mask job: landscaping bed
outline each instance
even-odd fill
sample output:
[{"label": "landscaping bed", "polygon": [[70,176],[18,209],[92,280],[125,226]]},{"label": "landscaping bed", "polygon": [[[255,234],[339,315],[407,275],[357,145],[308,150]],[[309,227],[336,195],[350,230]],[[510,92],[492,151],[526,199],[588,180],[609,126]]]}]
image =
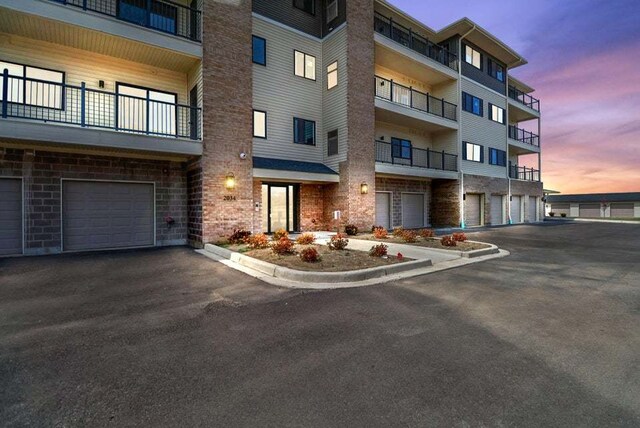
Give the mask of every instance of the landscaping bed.
[{"label": "landscaping bed", "polygon": [[463,242],[456,242],[456,246],[446,246],[441,243],[441,238],[424,238],[420,236],[416,236],[416,242],[406,242],[403,238],[389,234],[387,238],[377,238],[371,233],[363,233],[353,237],[353,239],[365,240],[386,243],[403,244],[423,247],[428,248],[465,252],[489,248],[491,247],[490,245],[474,242],[465,241]]}]

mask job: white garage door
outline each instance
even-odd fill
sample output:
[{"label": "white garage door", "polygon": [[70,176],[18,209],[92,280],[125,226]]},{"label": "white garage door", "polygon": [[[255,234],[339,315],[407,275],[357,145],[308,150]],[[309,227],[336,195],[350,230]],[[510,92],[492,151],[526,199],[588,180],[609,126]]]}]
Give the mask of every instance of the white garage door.
[{"label": "white garage door", "polygon": [[425,226],[425,213],[424,194],[416,194],[402,193],[402,226],[405,228],[420,228]]},{"label": "white garage door", "polygon": [[618,218],[630,218],[634,217],[634,203],[611,203],[611,217]]},{"label": "white garage door", "polygon": [[601,205],[598,203],[594,203],[590,204],[579,204],[579,216],[581,217],[594,218],[601,217]]},{"label": "white garage door", "polygon": [[0,179],[0,255],[22,254],[22,183],[20,179]]},{"label": "white garage door", "polygon": [[521,200],[521,196],[513,195],[511,201],[510,214],[512,223],[521,223],[522,221]]},{"label": "white garage door", "polygon": [[471,194],[467,193],[465,197],[464,204],[464,211],[465,225],[468,227],[477,226],[481,225],[481,199],[482,199],[480,194]]},{"label": "white garage door", "polygon": [[529,197],[528,216],[528,221],[531,222],[536,222],[537,220],[537,214],[538,208],[537,197]]},{"label": "white garage door", "polygon": [[564,213],[568,217],[570,213],[570,204],[568,203],[552,203],[551,208],[551,212],[553,212],[555,216],[559,216]]},{"label": "white garage door", "polygon": [[502,195],[491,195],[491,225],[499,225],[504,224],[504,202],[503,204],[504,198]]},{"label": "white garage door", "polygon": [[387,229],[391,229],[390,218],[390,193],[376,192],[376,226],[382,226]]},{"label": "white garage door", "polygon": [[152,184],[76,181],[64,181],[62,190],[63,200],[63,247],[64,251],[149,246],[154,245],[154,189]]}]

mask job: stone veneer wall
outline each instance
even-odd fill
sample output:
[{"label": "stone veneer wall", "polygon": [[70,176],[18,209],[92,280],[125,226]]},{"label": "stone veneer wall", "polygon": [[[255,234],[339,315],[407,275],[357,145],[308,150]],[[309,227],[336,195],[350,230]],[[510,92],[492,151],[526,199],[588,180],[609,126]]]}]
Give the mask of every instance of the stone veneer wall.
[{"label": "stone veneer wall", "polygon": [[482,194],[484,195],[484,223],[488,225],[492,223],[490,205],[491,203],[491,195],[508,195],[508,180],[505,178],[500,178],[472,175],[465,174],[464,179],[464,189],[465,193]]},{"label": "stone veneer wall", "polygon": [[[529,204],[530,202],[529,197],[534,196],[539,198],[543,198],[543,183],[537,182],[515,180],[511,180],[511,195],[521,195],[525,197],[524,201],[524,222],[534,222],[537,220],[529,218]],[[544,216],[544,207],[540,199],[538,201],[539,206],[538,208],[541,220]]]},{"label": "stone veneer wall", "polygon": [[431,184],[430,180],[423,181],[419,180],[411,180],[383,177],[376,177],[376,191],[392,193],[392,214],[391,212],[392,227],[402,226],[402,192],[419,193],[424,193],[427,202],[428,210],[425,214],[427,224],[431,224],[431,214],[430,212],[432,203],[431,196]]},{"label": "stone veneer wall", "polygon": [[460,184],[459,180],[455,180],[433,179],[431,185],[432,196],[430,208],[430,214],[431,222],[434,227],[456,227],[460,226]]}]

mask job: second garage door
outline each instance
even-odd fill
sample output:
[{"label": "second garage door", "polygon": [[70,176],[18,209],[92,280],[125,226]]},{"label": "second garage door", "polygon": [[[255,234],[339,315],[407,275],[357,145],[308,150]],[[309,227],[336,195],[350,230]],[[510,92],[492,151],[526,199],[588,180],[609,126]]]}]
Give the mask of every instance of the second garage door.
[{"label": "second garage door", "polygon": [[551,212],[553,212],[555,216],[561,216],[561,214],[565,214],[567,216],[571,215],[570,214],[570,204],[568,203],[553,203],[551,206]]},{"label": "second garage door", "polygon": [[618,218],[630,218],[634,217],[634,203],[611,203],[611,217]]},{"label": "second garage door", "polygon": [[63,183],[63,250],[69,251],[150,246],[154,245],[154,188],[152,184],[110,182],[67,181]]},{"label": "second garage door", "polygon": [[596,218],[601,217],[601,207],[599,203],[593,204],[579,204],[579,217]]},{"label": "second garage door", "polygon": [[515,224],[518,223],[522,223],[521,196],[513,195],[511,199],[510,210],[511,222]]},{"label": "second garage door", "polygon": [[464,202],[464,213],[465,225],[468,227],[477,226],[481,225],[481,199],[482,199],[480,194],[466,194]]},{"label": "second garage door", "polygon": [[0,179],[0,255],[13,255],[22,253],[22,183],[20,179]]},{"label": "second garage door", "polygon": [[390,229],[390,198],[391,194],[384,192],[376,192],[376,226],[382,226],[387,229]]},{"label": "second garage door", "polygon": [[528,221],[531,222],[535,222],[538,220],[537,217],[538,208],[537,197],[529,197],[528,214]]},{"label": "second garage door", "polygon": [[418,194],[402,193],[402,226],[405,228],[420,228],[425,226],[425,213],[424,194]]},{"label": "second garage door", "polygon": [[491,195],[491,225],[499,225],[504,224],[504,212],[503,195]]}]

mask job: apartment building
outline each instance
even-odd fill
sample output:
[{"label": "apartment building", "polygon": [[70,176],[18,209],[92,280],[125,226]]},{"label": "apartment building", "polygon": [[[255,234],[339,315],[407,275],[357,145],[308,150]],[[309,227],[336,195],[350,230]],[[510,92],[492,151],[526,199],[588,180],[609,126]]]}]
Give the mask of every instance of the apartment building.
[{"label": "apartment building", "polygon": [[328,230],[348,222],[363,227],[477,226],[537,221],[541,214],[539,102],[530,95],[533,89],[509,74],[527,61],[471,20],[462,19],[441,30],[433,30],[382,0],[264,0],[225,2],[202,0],[0,0],[0,59],[2,107],[0,125],[0,254],[39,254],[102,249],[189,244],[199,246],[228,235],[236,227],[269,233],[281,227],[291,231]]}]

